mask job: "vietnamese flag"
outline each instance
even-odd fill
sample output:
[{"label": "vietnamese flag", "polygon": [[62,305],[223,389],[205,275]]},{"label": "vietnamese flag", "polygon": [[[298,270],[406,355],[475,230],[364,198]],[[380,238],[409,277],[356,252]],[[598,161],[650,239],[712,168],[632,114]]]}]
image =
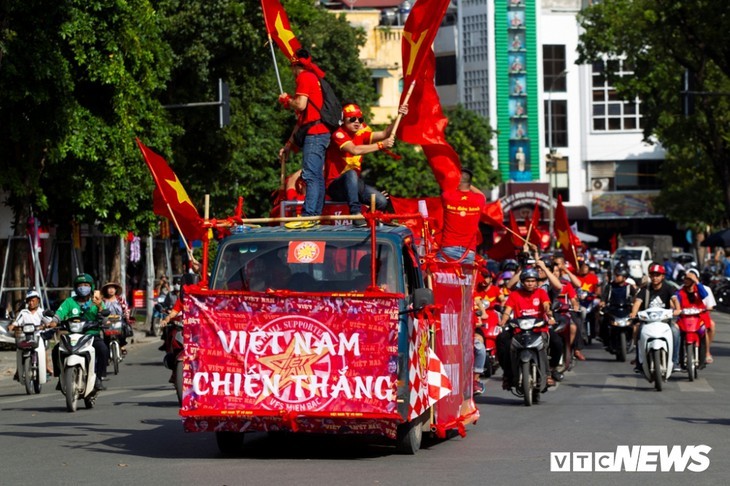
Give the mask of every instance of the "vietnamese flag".
[{"label": "vietnamese flag", "polygon": [[401,104],[407,100],[409,105],[409,113],[402,118],[399,128],[399,138],[404,142],[421,145],[436,179],[442,191],[454,189],[459,185],[461,165],[458,155],[446,141],[445,130],[449,120],[444,116],[434,82],[435,72],[435,56],[432,49],[432,45],[450,0],[419,0],[414,5],[405,23],[402,39],[402,59],[405,89],[401,98]]},{"label": "vietnamese flag", "polygon": [[203,225],[203,221],[177,176],[162,157],[147,147],[137,138],[136,141],[151,172],[156,185],[153,195],[153,209],[154,213],[172,220],[185,239],[189,241],[203,239],[206,235],[206,231]]},{"label": "vietnamese flag", "polygon": [[291,28],[288,18],[284,9],[279,0],[261,0],[262,8],[267,31],[269,35],[275,42],[280,49],[289,60],[297,60],[296,52],[301,46]]},{"label": "vietnamese flag", "polygon": [[529,242],[537,246],[537,248],[542,250],[548,246],[550,239],[550,235],[544,232],[539,229],[540,218],[539,206],[537,202],[533,211],[531,220],[528,226]]},{"label": "vietnamese flag", "polygon": [[513,246],[522,248],[525,239],[521,238],[521,233],[518,225],[512,211],[510,211],[509,214],[509,229],[508,229],[511,235],[511,239]]},{"label": "vietnamese flag", "polygon": [[495,201],[490,203],[486,203],[482,210],[480,221],[491,226],[500,227],[504,227],[504,214],[500,198]]},{"label": "vietnamese flag", "polygon": [[515,258],[516,252],[515,244],[514,246],[511,238],[506,233],[497,243],[487,250],[487,254],[491,260],[500,261]]},{"label": "vietnamese flag", "polygon": [[566,261],[574,265],[574,268],[578,268],[577,255],[574,243],[575,236],[574,236],[570,226],[565,208],[562,202],[562,197],[558,194],[558,201],[555,216],[555,232],[557,241],[559,242],[564,254]]}]

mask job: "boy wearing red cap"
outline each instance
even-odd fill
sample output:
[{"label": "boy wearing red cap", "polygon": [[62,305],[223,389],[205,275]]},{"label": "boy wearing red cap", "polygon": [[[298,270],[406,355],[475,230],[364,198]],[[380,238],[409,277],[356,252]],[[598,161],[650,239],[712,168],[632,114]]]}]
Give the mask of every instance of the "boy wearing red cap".
[{"label": "boy wearing red cap", "polygon": [[[331,142],[326,154],[325,171],[325,183],[328,195],[334,200],[348,202],[350,214],[361,214],[361,204],[369,204],[371,195],[375,195],[376,209],[382,211],[386,209],[388,202],[386,197],[379,191],[373,187],[365,184],[361,176],[363,155],[381,150],[387,150],[393,146],[394,140],[391,136],[393,128],[392,124],[382,131],[373,132],[371,128],[364,123],[363,113],[359,106],[353,103],[346,103],[343,107],[343,122],[340,128],[331,135]],[[399,114],[407,114],[407,105],[399,107]],[[364,220],[354,220],[355,225],[365,225]]]}]

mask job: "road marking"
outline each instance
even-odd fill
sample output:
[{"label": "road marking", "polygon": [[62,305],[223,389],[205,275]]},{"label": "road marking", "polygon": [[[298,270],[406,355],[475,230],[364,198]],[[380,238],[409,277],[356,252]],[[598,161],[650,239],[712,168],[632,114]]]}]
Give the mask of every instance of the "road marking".
[{"label": "road marking", "polygon": [[715,392],[714,388],[710,385],[706,379],[702,378],[697,378],[694,382],[684,381],[679,381],[677,382],[680,392]]}]

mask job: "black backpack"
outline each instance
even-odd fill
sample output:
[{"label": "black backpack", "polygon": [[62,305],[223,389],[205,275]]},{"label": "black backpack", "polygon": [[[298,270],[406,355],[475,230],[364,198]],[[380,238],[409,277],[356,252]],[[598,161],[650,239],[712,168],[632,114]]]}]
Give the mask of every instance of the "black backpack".
[{"label": "black backpack", "polygon": [[[321,123],[323,123],[331,133],[338,129],[340,125],[342,110],[342,106],[331,85],[323,78],[318,77],[323,97],[323,105],[321,108],[312,103],[308,103],[307,109],[311,106],[318,110],[320,114]],[[320,122],[311,122],[301,126],[294,135],[294,142],[298,147],[302,147],[308,130],[312,126]]]}]

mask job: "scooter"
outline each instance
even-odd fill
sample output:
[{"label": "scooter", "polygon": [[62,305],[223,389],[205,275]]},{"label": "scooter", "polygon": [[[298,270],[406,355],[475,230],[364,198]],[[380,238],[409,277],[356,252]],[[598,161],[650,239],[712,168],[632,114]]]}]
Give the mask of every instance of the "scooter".
[{"label": "scooter", "polygon": [[[680,353],[683,350],[685,366],[689,376],[689,381],[694,381],[698,376],[698,369],[703,368],[706,347],[705,334],[705,327],[701,317],[702,313],[706,312],[706,309],[692,308],[686,308],[682,310],[677,323],[680,330],[681,342]],[[682,360],[682,356],[680,356],[680,361]]]},{"label": "scooter", "polygon": [[485,366],[484,376],[488,377],[492,376],[499,367],[496,350],[496,341],[497,337],[502,330],[501,326],[499,326],[500,315],[498,307],[490,308],[488,301],[480,299],[475,302],[477,309],[475,312],[475,337],[483,341],[487,354],[487,360]]},{"label": "scooter", "polygon": [[662,391],[663,383],[668,380],[672,372],[673,337],[670,325],[674,313],[671,309],[657,308],[651,308],[639,312],[637,316],[643,324],[639,339],[639,363],[645,377],[649,382],[653,382],[657,391]]},{"label": "scooter", "polygon": [[518,317],[509,321],[514,330],[514,334],[511,343],[511,361],[513,373],[513,394],[523,398],[525,406],[530,406],[534,403],[539,403],[541,392],[547,389],[547,380],[548,372],[546,347],[547,348],[548,333],[540,331],[547,324],[544,320],[533,317]]},{"label": "scooter", "polygon": [[157,297],[153,299],[155,303],[153,307],[153,313],[151,321],[151,325],[149,333],[149,336],[160,337],[161,333],[160,322],[163,319],[168,315],[169,311],[165,306],[166,295],[162,294]]},{"label": "scooter", "polygon": [[95,350],[93,346],[94,336],[84,333],[92,329],[100,329],[102,325],[101,318],[108,316],[110,311],[106,310],[100,312],[100,318],[95,321],[86,321],[79,319],[67,320],[62,326],[70,332],[61,336],[59,345],[61,374],[60,379],[61,391],[65,395],[67,411],[73,412],[77,411],[77,399],[82,398],[87,409],[93,408],[98,393],[95,387],[96,380],[95,367]]},{"label": "scooter", "polygon": [[45,326],[37,326],[29,319],[25,320],[21,319],[24,314],[29,315],[28,311],[24,309],[19,316],[19,328],[16,332],[17,364],[18,376],[20,383],[24,385],[28,395],[41,393],[42,385],[46,383],[47,378],[46,373],[46,347],[43,328]]},{"label": "scooter", "polygon": [[116,314],[111,314],[104,320],[103,327],[104,338],[105,342],[109,348],[109,360],[113,367],[114,374],[117,375],[119,371],[119,365],[123,359],[120,343],[120,338],[125,331],[124,328],[124,324],[121,316]]},{"label": "scooter", "polygon": [[609,327],[609,352],[616,355],[616,360],[620,362],[625,362],[628,356],[633,350],[633,328],[631,320],[629,316],[631,308],[627,305],[615,307],[610,307],[606,309]]},{"label": "scooter", "polygon": [[166,354],[163,360],[165,367],[173,371],[171,381],[173,381],[176,391],[179,404],[182,407],[183,377],[183,353],[184,349],[183,326],[182,319],[178,318],[168,323],[167,339],[165,343]]}]

